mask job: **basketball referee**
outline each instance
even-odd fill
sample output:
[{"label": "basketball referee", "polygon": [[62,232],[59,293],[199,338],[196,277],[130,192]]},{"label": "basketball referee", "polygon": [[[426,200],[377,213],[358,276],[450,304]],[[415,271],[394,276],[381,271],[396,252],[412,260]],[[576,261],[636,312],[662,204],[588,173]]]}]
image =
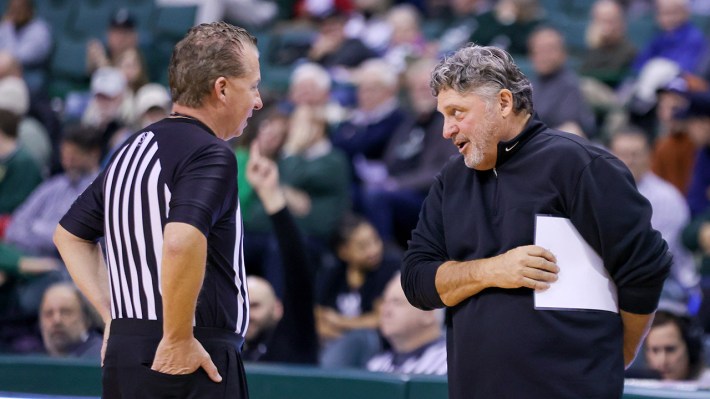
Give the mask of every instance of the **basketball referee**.
[{"label": "basketball referee", "polygon": [[[225,140],[240,135],[253,111],[263,107],[258,88],[260,77],[256,39],[243,29],[221,22],[194,26],[175,47],[169,66],[170,87],[174,103],[172,115],[131,136],[115,153],[107,167],[77,200],[60,222],[55,235],[55,242],[74,281],[99,311],[106,323],[103,365],[103,398],[248,398],[247,385],[240,352],[249,317],[248,298],[242,252],[242,224],[237,193],[237,169],[234,155]],[[105,264],[97,239],[105,237]]]}]

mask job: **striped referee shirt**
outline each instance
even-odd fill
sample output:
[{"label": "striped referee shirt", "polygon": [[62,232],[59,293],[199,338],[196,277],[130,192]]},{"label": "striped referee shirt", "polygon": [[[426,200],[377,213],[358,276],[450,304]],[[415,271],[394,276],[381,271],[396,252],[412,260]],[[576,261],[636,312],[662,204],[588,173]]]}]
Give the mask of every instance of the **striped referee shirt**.
[{"label": "striped referee shirt", "polygon": [[133,135],[117,150],[107,167],[78,198],[59,224],[77,237],[93,241],[105,236],[106,262],[108,269],[112,319],[124,318],[162,320],[161,265],[164,227],[171,222],[187,223],[201,231],[207,238],[206,272],[198,300],[193,324],[197,326],[230,329],[243,336],[248,324],[248,298],[242,250],[242,224],[237,193],[237,170],[235,157],[227,143],[216,137],[208,127],[195,119],[181,118],[166,118]]},{"label": "striped referee shirt", "polygon": [[369,371],[380,372],[412,374],[422,374],[443,375],[447,375],[447,360],[446,343],[445,338],[442,337],[413,351],[405,353],[397,353],[392,350],[386,351],[375,356],[369,360],[366,366]]}]

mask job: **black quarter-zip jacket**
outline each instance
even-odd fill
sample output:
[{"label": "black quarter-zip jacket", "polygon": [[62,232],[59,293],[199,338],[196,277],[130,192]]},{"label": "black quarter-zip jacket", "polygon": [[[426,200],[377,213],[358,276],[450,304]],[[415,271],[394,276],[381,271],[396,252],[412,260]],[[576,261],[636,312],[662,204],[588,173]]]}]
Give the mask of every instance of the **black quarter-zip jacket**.
[{"label": "black quarter-zip jacket", "polygon": [[[426,199],[402,265],[402,284],[409,301],[423,310],[444,307],[434,284],[436,270],[443,262],[490,258],[517,247],[534,243],[535,214],[568,217],[581,235],[601,257],[617,287],[620,310],[647,315],[655,310],[671,262],[666,243],[650,224],[651,206],[637,190],[631,174],[621,161],[582,138],[548,128],[534,115],[516,139],[498,144],[498,157],[494,170],[478,171],[466,167],[461,156],[450,161],[439,174]],[[447,310],[449,399],[492,398],[621,398],[623,387],[622,323],[619,314],[604,311],[534,310],[533,290],[527,288],[513,289],[488,288]]]}]

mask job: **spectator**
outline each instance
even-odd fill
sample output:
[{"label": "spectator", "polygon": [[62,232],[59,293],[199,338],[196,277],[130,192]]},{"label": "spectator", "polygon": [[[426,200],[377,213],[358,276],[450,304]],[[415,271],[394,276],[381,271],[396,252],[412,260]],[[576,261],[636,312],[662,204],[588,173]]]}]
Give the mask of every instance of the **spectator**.
[{"label": "spectator", "polygon": [[349,18],[345,27],[345,32],[348,37],[360,39],[369,49],[380,55],[384,51],[392,33],[392,28],[389,24],[386,17],[387,12],[392,6],[392,0],[352,0],[353,5],[353,9],[350,13]]},{"label": "spectator", "polygon": [[[317,270],[320,266],[320,258],[326,252],[327,244],[337,227],[339,221],[350,205],[348,188],[350,180],[347,158],[340,150],[333,148],[327,135],[326,123],[322,107],[300,106],[293,111],[289,123],[289,130],[283,149],[283,157],[278,161],[281,180],[289,209],[306,236],[312,265]],[[282,297],[284,290],[283,275],[280,256],[276,246],[265,242],[260,245],[267,247],[267,253],[262,265],[264,275],[274,287],[278,296]],[[259,202],[252,205],[250,216],[265,219],[266,213]],[[273,236],[269,235],[266,239],[273,242]],[[254,242],[257,237],[251,237],[250,242]]]},{"label": "spectator", "polygon": [[[352,113],[349,119],[338,127],[333,134],[333,144],[345,152],[353,165],[356,181],[363,178],[367,174],[377,174],[382,172],[381,164],[384,153],[395,129],[402,123],[405,113],[400,106],[397,98],[399,86],[397,73],[384,61],[380,59],[367,60],[355,74],[355,80],[357,87],[357,107]],[[354,198],[356,207],[360,207],[360,199]]]},{"label": "spectator", "polygon": [[703,32],[690,21],[689,0],[655,0],[656,12],[656,21],[660,30],[644,49],[638,55],[633,66],[633,71],[638,75],[632,90],[632,96],[628,106],[633,116],[643,119],[656,103],[655,91],[681,73],[698,73],[702,62],[708,51],[708,43]]},{"label": "spectator", "polygon": [[133,93],[136,93],[141,87],[149,82],[145,62],[142,55],[138,49],[134,47],[132,47],[121,53],[117,58],[115,66],[123,73],[126,79],[128,89]]},{"label": "spectator", "polygon": [[284,283],[283,302],[278,298],[269,282],[261,277],[249,276],[247,280],[249,290],[250,312],[249,328],[246,334],[243,355],[245,361],[316,364],[318,357],[318,342],[313,311],[314,302],[313,284],[305,243],[286,206],[286,197],[279,185],[278,168],[275,162],[259,154],[258,144],[253,144],[246,174],[251,185],[257,193],[273,225],[283,261]]},{"label": "spectator", "polygon": [[636,48],[626,37],[625,15],[621,4],[613,0],[596,0],[591,9],[591,19],[586,31],[586,50],[583,54],[579,72],[581,76],[581,89],[585,100],[592,108],[599,121],[602,142],[612,132],[628,120],[628,114],[618,96],[616,90],[627,77],[636,54]]},{"label": "spectator", "polygon": [[686,119],[688,132],[691,139],[698,148],[695,158],[695,162],[691,176],[688,190],[687,199],[690,209],[691,217],[696,217],[710,208],[710,92],[689,94],[688,97],[689,101],[687,107],[680,111],[679,117]]},{"label": "spectator", "polygon": [[342,122],[345,117],[346,111],[341,105],[331,99],[331,95],[332,81],[330,76],[324,68],[316,63],[303,63],[296,67],[291,75],[288,94],[288,99],[292,106],[297,107],[303,105],[317,107],[323,107],[328,128],[335,126]]},{"label": "spectator", "polygon": [[481,14],[477,19],[477,27],[469,37],[469,41],[482,45],[489,45],[501,48],[512,54],[526,54],[526,44],[529,36],[542,19],[541,9],[537,0],[498,0],[492,10]]},{"label": "spectator", "polygon": [[342,263],[333,267],[324,269],[318,279],[317,286],[316,325],[323,347],[321,353],[321,367],[364,367],[367,360],[379,350],[379,339],[376,332],[382,293],[387,283],[398,269],[400,259],[392,253],[385,251],[382,241],[373,226],[363,218],[351,215],[344,218],[335,237],[334,249],[337,256]]},{"label": "spectator", "polygon": [[95,178],[99,171],[100,151],[100,138],[95,130],[85,127],[75,126],[67,129],[60,148],[60,154],[61,162],[64,172],[53,177],[41,183],[14,213],[6,231],[5,242],[14,246],[25,255],[58,257],[52,238],[56,225],[75,200]]},{"label": "spectator", "polygon": [[700,297],[699,283],[700,279],[692,256],[682,244],[681,239],[682,230],[689,220],[689,209],[684,197],[674,186],[655,175],[650,169],[650,146],[646,134],[642,131],[631,128],[626,128],[616,132],[612,138],[610,147],[612,152],[629,168],[636,182],[637,187],[640,193],[650,201],[653,212],[651,218],[652,227],[659,231],[668,244],[669,250],[673,256],[674,260],[669,278],[665,281],[661,299],[678,305],[685,313],[689,313],[688,305],[692,297],[693,302],[691,311],[696,312]]},{"label": "spectator", "polygon": [[99,361],[101,357],[102,337],[93,328],[93,318],[91,306],[71,282],[55,283],[47,289],[43,296],[40,311],[40,327],[42,338],[47,354],[53,357],[64,357],[88,359]]},{"label": "spectator", "polygon": [[379,330],[392,348],[376,355],[367,362],[367,369],[371,371],[416,374],[432,374],[445,375],[447,371],[447,358],[445,338],[443,332],[443,309],[438,309],[434,311],[424,311],[414,307],[408,301],[401,286],[400,274],[396,273],[386,286],[383,296],[379,322]]},{"label": "spectator", "polygon": [[696,72],[698,65],[708,48],[708,44],[702,31],[695,26],[690,20],[690,6],[688,0],[655,0],[656,14],[656,21],[660,31],[639,54],[634,63],[634,68],[637,73],[651,60],[655,58],[664,58],[674,62],[679,66],[681,71],[690,72]]},{"label": "spectator", "polygon": [[125,8],[119,8],[111,17],[109,21],[109,26],[106,32],[106,45],[97,39],[90,40],[87,45],[87,70],[89,74],[93,74],[99,68],[111,66],[117,66],[117,62],[121,54],[130,49],[138,49],[138,33],[135,27],[135,19],[129,9]]},{"label": "spectator", "polygon": [[[65,280],[69,277],[59,261],[57,252],[52,240],[53,233],[60,219],[76,199],[94,179],[98,173],[100,154],[100,138],[94,130],[88,128],[75,126],[68,129],[61,145],[61,160],[64,172],[40,184],[13,214],[7,229],[4,244],[0,244],[0,258],[5,261],[0,270],[13,280],[4,288],[8,291],[14,291],[14,307],[11,311],[23,316],[36,314],[39,308],[42,294],[48,286],[55,282]],[[31,262],[24,266],[22,262]]]},{"label": "spectator", "polygon": [[360,39],[347,37],[345,31],[345,26],[347,18],[344,14],[337,12],[321,17],[318,26],[318,33],[308,52],[308,58],[326,68],[342,67],[347,68],[357,67],[366,59],[374,57],[375,53],[366,46]]},{"label": "spectator", "polygon": [[[18,145],[17,135],[20,118],[15,114],[9,111],[0,109],[0,167],[5,171],[0,177],[0,218],[4,218],[4,223],[0,223],[3,227],[7,225],[9,215],[19,206],[42,180],[39,168],[28,152],[22,147]],[[4,228],[0,228],[3,232],[0,236],[4,236]]]},{"label": "spectator", "polygon": [[389,42],[383,55],[383,59],[389,63],[399,73],[404,72],[409,63],[416,59],[426,55],[428,50],[426,41],[421,30],[421,17],[417,8],[410,4],[401,4],[392,8],[387,15],[387,20],[392,30]]},{"label": "spectator", "polygon": [[657,372],[663,380],[681,381],[686,380],[696,380],[700,378],[707,379],[704,375],[703,344],[702,330],[693,324],[692,320],[683,316],[679,316],[664,310],[657,311],[650,330],[646,338],[644,346],[646,361],[650,369]]},{"label": "spectator", "polygon": [[626,35],[625,13],[622,7],[618,2],[611,0],[597,0],[591,8],[591,18],[586,33],[587,50],[584,54],[579,71],[582,75],[604,84],[611,89],[616,88],[624,79],[628,73],[636,54],[636,48],[629,40]]},{"label": "spectator", "polygon": [[52,49],[52,36],[48,24],[42,19],[34,16],[34,5],[32,0],[9,0],[0,27],[0,50],[7,51],[18,59],[24,70],[25,78],[32,91],[40,90],[46,82],[46,68]]},{"label": "spectator", "polygon": [[682,233],[683,244],[697,255],[701,277],[701,285],[703,292],[703,300],[698,314],[698,318],[703,328],[706,332],[710,332],[710,299],[710,266],[710,209],[702,214],[692,219],[690,223],[685,227]]},{"label": "spectator", "polygon": [[135,98],[135,111],[136,119],[134,123],[134,130],[140,130],[170,115],[171,101],[170,95],[165,87],[156,83],[148,83],[140,88],[136,93]]},{"label": "spectator", "polygon": [[[60,169],[58,156],[59,148],[59,143],[62,133],[63,126],[58,114],[52,107],[49,97],[41,90],[34,90],[29,86],[29,107],[27,115],[39,121],[45,128],[50,138],[52,147],[50,169],[51,174],[57,173]],[[7,77],[23,78],[23,72],[22,67],[17,59],[10,52],[0,50],[0,79]]]},{"label": "spectator", "polygon": [[127,83],[125,77],[117,68],[109,67],[102,67],[94,72],[91,81],[91,99],[83,113],[81,123],[101,132],[102,142],[102,155],[104,159],[111,153],[113,148],[117,147],[130,132],[126,127],[127,122],[130,121],[130,100],[126,102],[126,95]]},{"label": "spectator", "polygon": [[[265,276],[266,263],[272,261],[271,256],[276,250],[276,246],[270,235],[272,229],[270,221],[263,209],[257,196],[246,178],[246,173],[238,173],[239,197],[245,232],[243,250],[248,274]],[[251,142],[257,142],[261,155],[275,161],[279,160],[282,156],[282,148],[287,136],[289,125],[289,116],[277,106],[272,104],[254,115],[252,122],[240,139],[235,151],[239,171],[247,170]],[[251,126],[255,126],[254,130],[250,130]]]},{"label": "spectator", "polygon": [[687,132],[687,122],[678,118],[678,112],[688,105],[685,96],[688,90],[687,84],[683,78],[676,78],[658,91],[658,104],[656,108],[657,134],[645,130],[649,135],[649,141],[654,137],[658,137],[655,141],[651,166],[653,173],[672,184],[683,194],[687,194],[696,154],[696,147]]},{"label": "spectator", "polygon": [[530,36],[528,42],[529,54],[536,76],[531,79],[535,89],[533,93],[533,102],[541,120],[554,129],[564,130],[591,138],[595,137],[596,129],[594,116],[584,99],[580,89],[580,82],[578,76],[565,65],[567,57],[563,36],[555,29],[548,27],[542,27],[533,32]]},{"label": "spectator", "polygon": [[48,170],[52,154],[52,144],[47,131],[43,125],[36,119],[27,115],[30,103],[30,98],[28,88],[25,82],[21,77],[9,76],[0,80],[0,109],[11,111],[20,118],[20,122],[18,126],[18,143],[27,150],[43,173]]},{"label": "spectator", "polygon": [[436,98],[432,94],[429,85],[429,77],[435,64],[434,59],[422,59],[412,64],[405,75],[406,93],[410,103],[410,110],[399,125],[395,127],[383,157],[384,171],[381,175],[359,175],[363,180],[363,190],[362,194],[365,213],[386,243],[404,243],[409,237],[409,232],[415,227],[421,205],[436,175],[450,156],[455,154],[455,147],[441,137],[443,118],[436,108]]},{"label": "spectator", "polygon": [[438,44],[438,50],[439,54],[444,55],[456,50],[460,47],[468,42],[475,31],[480,26],[476,18],[485,10],[486,0],[450,0],[451,13],[453,17],[452,20],[445,23],[446,28],[439,37]]}]

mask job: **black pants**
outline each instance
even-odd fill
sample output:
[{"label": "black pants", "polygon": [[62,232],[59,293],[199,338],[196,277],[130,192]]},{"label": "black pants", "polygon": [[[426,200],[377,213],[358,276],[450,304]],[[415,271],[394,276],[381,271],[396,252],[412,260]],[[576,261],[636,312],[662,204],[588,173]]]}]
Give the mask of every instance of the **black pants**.
[{"label": "black pants", "polygon": [[177,399],[218,398],[248,399],[247,383],[242,361],[239,353],[243,339],[235,333],[226,330],[194,327],[194,335],[210,355],[222,378],[220,383],[214,383],[200,366],[193,374],[179,375],[171,375],[160,373],[151,369],[156,349],[162,336],[162,322],[149,320],[115,319],[112,323],[102,373],[103,390],[102,399],[134,399],[173,398]]}]

